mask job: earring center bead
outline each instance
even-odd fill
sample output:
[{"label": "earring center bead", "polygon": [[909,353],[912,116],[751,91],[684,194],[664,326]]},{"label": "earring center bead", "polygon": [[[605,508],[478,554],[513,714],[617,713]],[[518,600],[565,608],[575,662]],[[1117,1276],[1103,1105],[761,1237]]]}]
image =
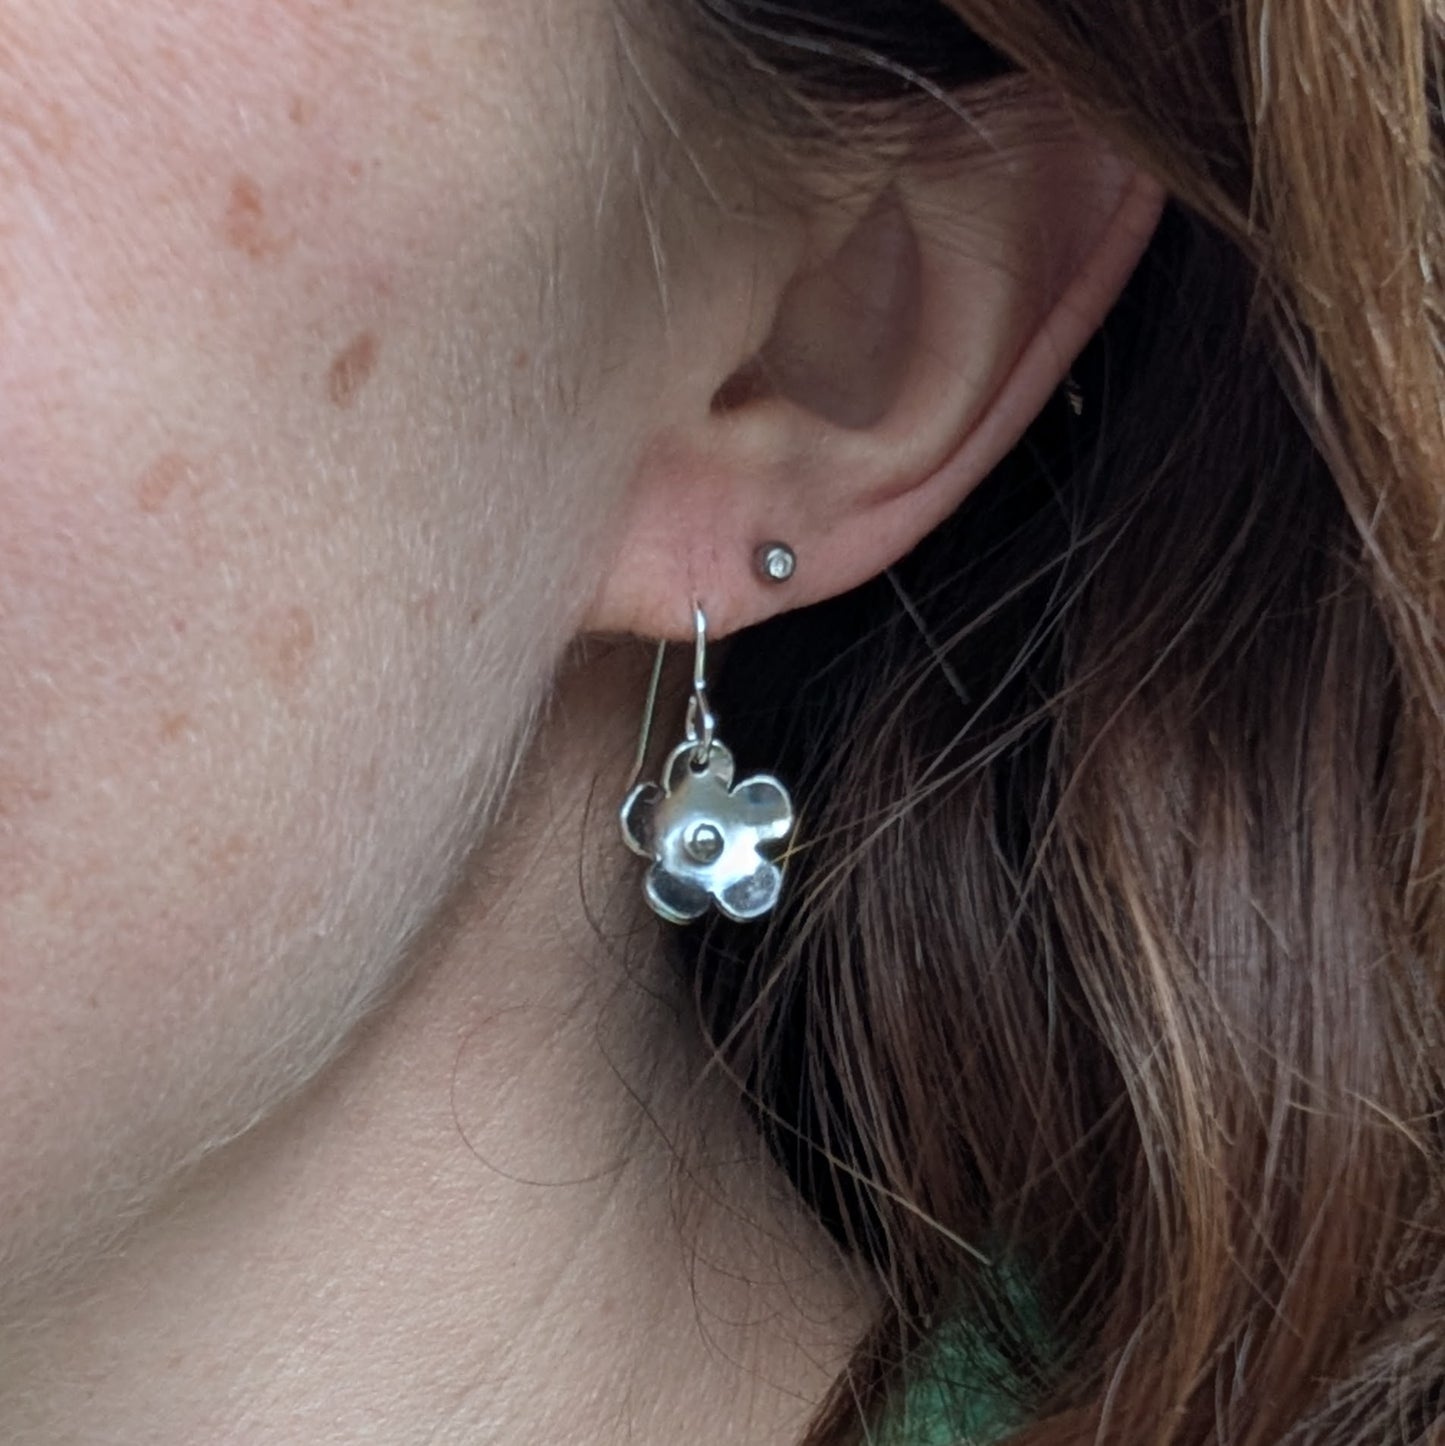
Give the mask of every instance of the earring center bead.
[{"label": "earring center bead", "polygon": [[707,866],[717,862],[724,850],[725,842],[721,829],[712,822],[705,821],[695,824],[688,832],[683,842],[684,852],[699,865]]}]

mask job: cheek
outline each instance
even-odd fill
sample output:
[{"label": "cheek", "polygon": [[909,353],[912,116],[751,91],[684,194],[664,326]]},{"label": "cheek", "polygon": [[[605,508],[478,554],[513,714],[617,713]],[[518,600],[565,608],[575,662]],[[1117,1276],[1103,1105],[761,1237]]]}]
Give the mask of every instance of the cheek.
[{"label": "cheek", "polygon": [[115,1207],[89,1187],[103,1174],[121,1198],[252,1114],[325,1057],[442,886],[455,851],[505,776],[511,748],[591,587],[583,549],[608,510],[606,447],[568,434],[547,389],[528,382],[578,339],[567,327],[539,327],[541,237],[564,227],[545,110],[508,80],[536,70],[529,27],[555,28],[546,6],[367,3],[118,4],[93,0],[0,21],[0,568],[0,1213],[0,1260],[35,1255],[83,1216]]},{"label": "cheek", "polygon": [[[226,543],[209,518],[118,516],[99,491],[88,508],[12,507],[29,525],[7,530],[0,573],[0,899],[0,1217],[7,1237],[36,1209],[77,1199],[100,1158],[112,1149],[148,1172],[257,1104],[257,1090],[277,1088],[312,1064],[350,993],[384,973],[393,923],[436,865],[419,840],[460,827],[436,796],[404,789],[400,761],[414,737],[428,681],[421,669],[391,671],[392,697],[382,702],[364,682],[382,673],[377,654],[416,654],[402,610],[368,609],[369,637],[359,637],[347,591],[330,583],[298,536],[250,535],[250,550]],[[371,859],[381,817],[398,841],[391,870]],[[363,918],[351,902],[357,871],[367,867],[375,902]],[[285,1036],[292,1054],[255,1069],[269,1041]],[[201,549],[214,570],[195,566]]]},{"label": "cheek", "polygon": [[[93,1189],[97,1171],[131,1194],[142,1193],[184,1157],[248,1120],[317,1068],[345,1035],[361,1002],[388,979],[479,821],[468,801],[495,806],[521,731],[567,634],[566,600],[520,566],[533,522],[528,489],[497,486],[487,494],[488,525],[464,528],[474,545],[427,543],[443,516],[401,514],[339,486],[280,506],[274,482],[189,461],[97,483],[87,499],[0,479],[0,507],[10,519],[0,551],[0,876],[0,1258],[41,1255],[58,1222],[84,1239],[118,1204]],[[530,466],[517,449],[509,458],[521,478]],[[465,680],[492,683],[478,696]]]}]

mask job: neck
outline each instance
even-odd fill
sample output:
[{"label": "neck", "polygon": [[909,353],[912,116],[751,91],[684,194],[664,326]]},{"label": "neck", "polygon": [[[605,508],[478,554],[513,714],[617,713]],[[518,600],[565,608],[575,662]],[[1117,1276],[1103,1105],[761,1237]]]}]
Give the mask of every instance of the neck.
[{"label": "neck", "polygon": [[346,1052],[285,1107],[195,1169],[80,1284],[27,1326],[0,1362],[0,1438],[24,1446],[352,1443],[754,1443],[795,1441],[862,1330],[862,1294],[761,1155],[736,1102],[702,1085],[704,1057],[652,930],[597,928],[598,903],[636,897],[635,861],[611,841],[603,800],[621,793],[625,763],[598,781],[598,756],[626,759],[635,712],[646,664],[623,655],[591,664],[552,711],[517,789],[513,815],[477,856],[408,980],[366,1021]]}]

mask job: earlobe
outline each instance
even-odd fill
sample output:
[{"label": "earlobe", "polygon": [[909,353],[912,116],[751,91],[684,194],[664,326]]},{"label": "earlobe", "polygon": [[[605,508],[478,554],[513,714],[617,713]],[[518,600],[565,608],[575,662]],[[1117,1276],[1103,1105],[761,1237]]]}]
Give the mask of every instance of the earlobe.
[{"label": "earlobe", "polygon": [[[778,288],[766,341],[742,362],[723,369],[689,415],[660,418],[638,467],[619,553],[589,621],[600,630],[685,637],[693,600],[705,601],[718,635],[854,587],[888,567],[951,513],[1020,438],[1123,289],[1158,222],[1163,191],[1051,103],[1037,96],[992,116],[989,149],[944,148],[919,153],[858,209],[842,239],[803,260]],[[796,553],[796,569],[780,584],[757,567],[759,549],[781,538]]]}]

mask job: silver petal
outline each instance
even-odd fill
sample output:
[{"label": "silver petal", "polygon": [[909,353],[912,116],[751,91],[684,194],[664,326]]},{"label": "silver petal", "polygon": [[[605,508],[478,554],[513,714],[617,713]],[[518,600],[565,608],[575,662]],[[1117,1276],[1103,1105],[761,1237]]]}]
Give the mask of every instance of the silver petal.
[{"label": "silver petal", "polygon": [[648,872],[645,883],[645,893],[650,905],[657,914],[669,922],[680,925],[693,922],[707,912],[711,901],[709,891],[693,881],[673,874],[659,863]]},{"label": "silver petal", "polygon": [[785,787],[776,779],[768,775],[755,775],[738,784],[732,792],[733,816],[739,824],[752,829],[761,841],[784,840],[793,828],[794,817],[791,799]]},{"label": "silver petal", "polygon": [[663,790],[654,782],[645,782],[633,788],[624,802],[619,814],[623,838],[631,850],[644,857],[656,858],[655,825],[656,809],[663,799]]},{"label": "silver petal", "polygon": [[735,774],[735,763],[731,751],[723,744],[715,741],[708,755],[704,769],[699,770],[693,767],[698,745],[686,741],[672,752],[663,770],[663,777],[667,793],[672,794],[706,780],[725,791],[731,787]]},{"label": "silver petal", "polygon": [[782,881],[782,870],[770,861],[761,860],[758,868],[748,875],[734,880],[715,895],[718,905],[725,915],[737,922],[747,922],[764,916],[775,907],[780,896]]}]

